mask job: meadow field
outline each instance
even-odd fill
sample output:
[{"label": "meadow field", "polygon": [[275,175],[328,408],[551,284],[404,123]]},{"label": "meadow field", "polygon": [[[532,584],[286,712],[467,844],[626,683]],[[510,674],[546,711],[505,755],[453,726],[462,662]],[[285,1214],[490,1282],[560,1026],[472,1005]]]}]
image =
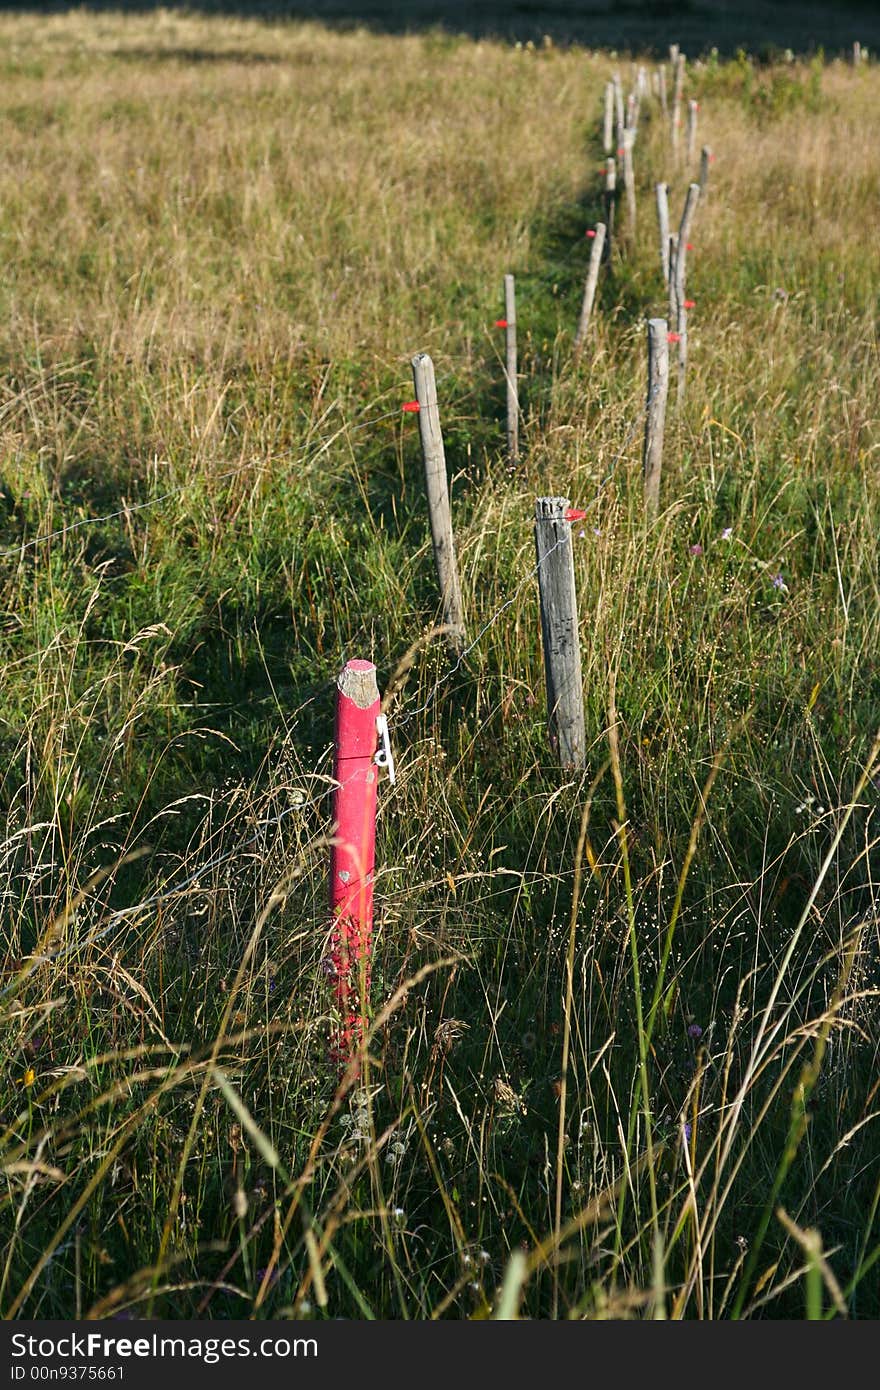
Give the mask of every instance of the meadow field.
[{"label": "meadow field", "polygon": [[[675,221],[697,168],[674,155],[657,101],[643,101],[635,153],[637,225],[621,205],[585,351],[572,350],[593,225],[602,213],[602,100],[613,70],[632,84],[631,56],[422,33],[401,35],[162,12],[0,16],[0,767],[2,771],[0,993],[0,1311],[4,1318],[863,1318],[880,1316],[879,811],[880,787],[880,477],[878,288],[880,66],[691,53],[684,87],[715,156],[693,228],[687,396],[670,395],[659,516],[646,518],[642,492],[646,318],[665,314],[653,185],[667,180]],[[359,1075],[334,1065],[326,962],[335,677],[349,657],[373,659],[386,700],[398,780],[381,780],[371,1021]],[[561,494],[587,514],[573,531],[589,753],[584,771],[563,773],[548,740],[533,531],[535,497]],[[435,632],[439,612],[410,369],[419,350],[435,360],[469,642],[457,665]],[[522,460],[510,468],[505,447],[502,281],[517,276]]]}]

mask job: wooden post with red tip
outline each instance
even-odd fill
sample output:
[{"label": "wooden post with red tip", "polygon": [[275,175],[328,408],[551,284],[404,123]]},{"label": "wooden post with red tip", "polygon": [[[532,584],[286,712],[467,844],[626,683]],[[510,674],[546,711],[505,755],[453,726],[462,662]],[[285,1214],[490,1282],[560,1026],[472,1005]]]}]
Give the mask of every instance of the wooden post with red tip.
[{"label": "wooden post with red tip", "polygon": [[511,467],[515,467],[519,459],[519,411],[517,373],[517,346],[516,323],[515,278],[512,274],[506,274],[504,278],[505,310],[505,364],[508,462]]},{"label": "wooden post with red tip", "polygon": [[605,242],[606,230],[605,224],[598,222],[592,234],[588,231],[587,235],[592,238],[592,248],[579,321],[574,342],[575,353],[578,354],[582,348],[586,339],[596,291],[599,272]]},{"label": "wooden post with red tip", "polygon": [[659,506],[660,486],[669,372],[668,321],[654,318],[647,323],[648,360],[648,382],[643,460],[643,474],[645,507],[649,521],[656,517]]},{"label": "wooden post with red tip", "polygon": [[347,1065],[356,1055],[363,1039],[367,1020],[371,961],[378,769],[375,762],[378,743],[377,721],[381,708],[374,664],[357,658],[346,663],[337,681],[334,753],[333,838],[330,861],[330,904],[333,921],[326,962],[337,1015],[332,1033],[331,1052],[334,1061]]},{"label": "wooden post with red tip", "polygon": [[564,769],[581,769],[587,760],[581,660],[570,518],[578,515],[566,497],[544,497],[536,500],[535,536],[550,741]]},{"label": "wooden post with red tip", "polygon": [[447,630],[447,645],[452,655],[459,656],[464,644],[465,630],[462,599],[453,535],[445,454],[441,429],[433,362],[428,354],[418,353],[411,361],[415,389],[419,408],[418,415],[432,542],[441,596],[443,620]]}]

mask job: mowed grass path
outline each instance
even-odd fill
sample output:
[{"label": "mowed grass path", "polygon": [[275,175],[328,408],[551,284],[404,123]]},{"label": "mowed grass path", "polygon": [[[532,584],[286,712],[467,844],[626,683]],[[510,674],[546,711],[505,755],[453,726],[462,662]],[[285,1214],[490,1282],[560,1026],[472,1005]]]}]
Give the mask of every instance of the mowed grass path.
[{"label": "mowed grass path", "polygon": [[[880,112],[877,68],[706,62],[687,74],[716,163],[694,230],[688,397],[668,421],[661,515],[649,529],[640,506],[645,316],[664,312],[652,184],[666,178],[676,219],[692,171],[673,163],[660,113],[648,102],[637,142],[638,228],[623,230],[600,286],[593,339],[577,365],[570,351],[589,248],[584,229],[600,215],[600,114],[608,57],[425,36],[400,39],[202,18],[78,16],[0,21],[0,506],[3,972],[0,1304],[6,1316],[53,1317],[128,1309],[168,1316],[489,1316],[512,1249],[528,1251],[522,1307],[532,1315],[800,1316],[813,1228],[823,1243],[821,1310],[877,1316],[877,771],[869,759],[880,720],[877,258],[880,176],[871,135]],[[385,685],[414,643],[390,717],[400,779],[382,787],[372,1042],[363,1085],[335,1102],[323,968],[333,680],[346,657],[371,656]],[[584,777],[562,777],[547,745],[531,519],[540,494],[563,493],[590,512],[575,542],[590,756]],[[422,349],[435,359],[470,634],[507,606],[454,673],[431,632],[438,608],[423,495],[408,359]],[[525,461],[511,474],[504,459],[501,286],[517,274]]]}]

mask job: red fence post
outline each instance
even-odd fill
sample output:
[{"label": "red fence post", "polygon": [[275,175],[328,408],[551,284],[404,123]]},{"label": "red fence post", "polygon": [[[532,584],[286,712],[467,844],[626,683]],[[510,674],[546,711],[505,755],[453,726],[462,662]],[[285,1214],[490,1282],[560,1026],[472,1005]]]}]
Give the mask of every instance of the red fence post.
[{"label": "red fence post", "polygon": [[356,659],[348,662],[338,677],[335,728],[334,778],[337,784],[333,797],[334,840],[330,864],[330,904],[333,917],[328,964],[339,1017],[333,1032],[331,1047],[334,1060],[344,1063],[351,1061],[363,1039],[369,993],[378,769],[375,763],[378,740],[377,727],[380,705],[375,666],[370,662]]}]

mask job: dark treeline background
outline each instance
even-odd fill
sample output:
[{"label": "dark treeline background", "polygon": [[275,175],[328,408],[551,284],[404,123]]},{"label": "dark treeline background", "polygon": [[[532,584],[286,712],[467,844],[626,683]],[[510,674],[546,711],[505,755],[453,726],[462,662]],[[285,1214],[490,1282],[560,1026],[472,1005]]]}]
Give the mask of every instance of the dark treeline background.
[{"label": "dark treeline background", "polygon": [[500,0],[252,0],[193,0],[181,5],[140,0],[94,0],[89,4],[9,4],[0,0],[0,10],[39,10],[42,14],[77,9],[149,12],[160,8],[268,19],[313,19],[338,27],[366,26],[381,32],[401,32],[440,28],[456,34],[540,43],[546,37],[556,44],[578,43],[588,46],[663,51],[670,41],[678,41],[693,57],[714,47],[728,55],[741,47],[753,54],[771,56],[789,47],[796,53],[811,53],[822,47],[830,57],[849,49],[856,38],[870,49],[880,49],[880,3],[876,0],[845,0],[838,4],[801,0],[601,0],[561,0],[545,5],[526,0],[504,3]]}]

